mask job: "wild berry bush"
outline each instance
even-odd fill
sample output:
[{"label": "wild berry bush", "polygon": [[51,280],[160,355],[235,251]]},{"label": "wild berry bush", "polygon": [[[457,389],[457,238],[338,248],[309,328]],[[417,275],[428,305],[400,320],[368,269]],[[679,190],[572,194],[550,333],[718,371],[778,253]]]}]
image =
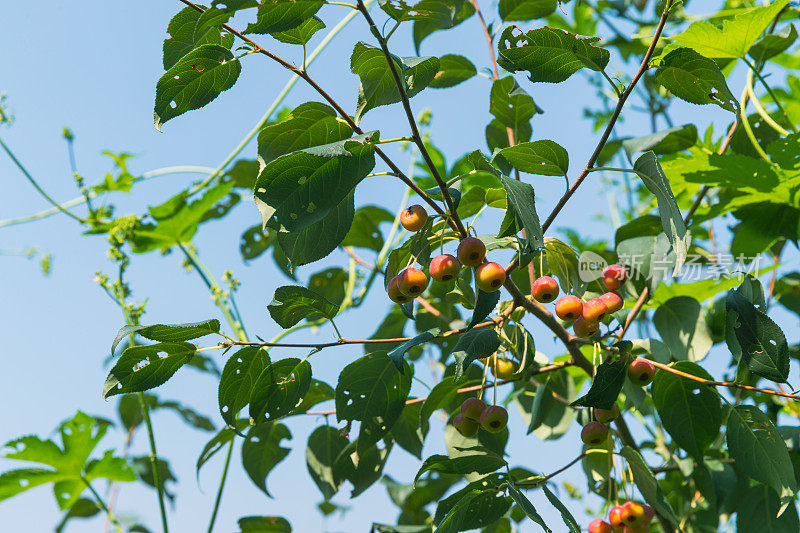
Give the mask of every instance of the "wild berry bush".
[{"label": "wild berry bush", "polygon": [[[4,445],[10,468],[0,476],[0,500],[49,484],[66,521],[103,514],[116,531],[182,530],[168,515],[170,462],[157,454],[153,410],[173,410],[194,427],[214,431],[197,459],[197,469],[212,460],[225,462],[218,490],[209,496],[210,532],[215,528],[233,448],[240,448],[241,468],[265,497],[276,491],[269,473],[291,453],[285,442],[297,417],[313,417],[319,424],[308,437],[305,459],[325,513],[338,508],[330,500],[348,485],[354,498],[382,479],[399,512],[395,522],[376,515],[372,532],[542,531],[800,532],[795,499],[800,471],[800,409],[789,378],[800,350],[773,319],[776,304],[800,315],[800,272],[796,272],[800,206],[800,111],[796,22],[800,9],[788,0],[662,1],[452,0],[326,2],[322,0],[212,0],[210,7],[179,0],[163,44],[163,74],[155,86],[155,128],[164,129],[221,98],[258,61],[276,62],[293,75],[289,85],[263,87],[278,95],[266,116],[223,164],[164,201],[121,216],[113,201],[160,172],[136,175],[128,169],[127,154],[113,155],[118,171],[93,185],[74,172],[81,198],[67,206],[54,202],[4,142],[4,151],[54,208],[5,226],[55,213],[75,219],[87,235],[107,238],[113,274],[97,273],[97,283],[120,308],[123,326],[110,340],[109,376],[97,391],[118,403],[119,423],[77,412],[50,438],[26,435]],[[246,261],[269,256],[286,278],[264,280],[275,293],[265,310],[284,332],[270,340],[246,329],[235,298],[248,296],[230,270],[219,279],[201,260],[193,239],[201,227],[252,201],[249,227],[224,226]],[[145,294],[134,294],[125,275],[141,254],[180,254],[210,292],[215,306],[201,322],[190,308],[169,324],[147,321]],[[450,166],[432,139],[459,132],[431,121],[425,98],[439,90],[459,99],[459,84],[483,76],[492,121],[470,123],[485,134],[485,145],[466,146]],[[560,215],[579,187],[602,180],[612,197],[614,233],[597,240]],[[585,78],[586,123],[583,131],[533,131],[537,114],[584,104],[535,98],[537,88],[577,77]],[[219,413],[210,419],[183,404],[159,398],[158,389],[187,364],[218,379]],[[126,502],[108,498],[108,489],[123,483],[144,483],[156,489],[162,524],[139,524],[116,518]],[[486,44],[484,57],[434,53],[426,37],[465,24]],[[401,181],[406,193],[361,204],[356,191],[363,181]],[[333,38],[352,46],[348,72],[312,62]],[[575,459],[559,465],[536,452],[540,440],[558,440],[578,424],[581,439],[562,438]],[[398,481],[382,476],[384,466],[399,447],[419,459],[419,468]],[[289,532],[292,525],[282,516],[253,516],[239,519],[241,532]],[[536,187],[564,179],[566,188],[547,213],[537,209]],[[373,323],[349,324],[348,317],[369,298],[385,302]],[[359,79],[358,95],[331,94],[325,83],[344,75]],[[316,360],[341,356],[338,379],[325,381],[314,370]],[[386,133],[361,126],[379,124],[389,105],[408,122]],[[295,84],[314,91],[315,98],[290,109],[281,104]],[[589,154],[568,153],[558,139],[579,134],[594,146]],[[151,454],[130,458],[127,447],[135,431],[146,433]],[[110,430],[128,434],[123,451],[108,450],[102,439]],[[512,432],[527,442],[523,457],[506,453]],[[559,482],[567,470],[585,473],[585,488]],[[673,124],[673,110],[690,110],[691,123]],[[545,522],[539,511],[554,508],[564,523]],[[339,23],[326,29],[327,11],[346,13]],[[257,160],[242,155],[251,138],[257,140]],[[653,132],[643,137],[625,133],[644,122]],[[556,339],[556,350],[536,350],[541,339]],[[431,439],[446,453],[427,454]],[[580,524],[572,515],[578,511],[594,519]],[[464,114],[484,103],[463,101]]]}]

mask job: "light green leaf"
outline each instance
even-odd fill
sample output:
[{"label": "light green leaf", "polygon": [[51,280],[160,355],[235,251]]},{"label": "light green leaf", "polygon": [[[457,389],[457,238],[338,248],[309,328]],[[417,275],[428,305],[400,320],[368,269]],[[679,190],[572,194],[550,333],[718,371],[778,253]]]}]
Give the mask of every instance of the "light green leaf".
[{"label": "light green leaf", "polygon": [[702,308],[698,301],[689,296],[677,296],[660,305],[653,316],[653,323],[674,359],[679,360],[698,361],[704,358],[713,344],[706,320],[706,310]]},{"label": "light green leaf", "polygon": [[299,26],[288,30],[272,33],[272,36],[278,40],[285,43],[299,45],[304,45],[308,43],[315,33],[327,27],[322,20],[316,16],[314,16],[302,22]]},{"label": "light green leaf", "polygon": [[155,127],[160,130],[162,125],[169,120],[187,112],[205,106],[234,85],[241,71],[241,65],[228,48],[214,44],[205,44],[196,48],[184,56],[161,77],[156,86],[155,109]]},{"label": "light green leaf", "polygon": [[568,152],[554,141],[546,140],[539,140],[531,142],[520,143],[510,147],[503,148],[494,157],[502,156],[514,168],[522,172],[533,174],[551,176],[566,176],[569,164]]},{"label": "light green leaf", "polygon": [[659,155],[672,153],[688,149],[696,144],[698,139],[697,128],[694,124],[687,124],[651,134],[646,136],[622,140],[622,146],[630,160],[634,153],[650,151]]}]

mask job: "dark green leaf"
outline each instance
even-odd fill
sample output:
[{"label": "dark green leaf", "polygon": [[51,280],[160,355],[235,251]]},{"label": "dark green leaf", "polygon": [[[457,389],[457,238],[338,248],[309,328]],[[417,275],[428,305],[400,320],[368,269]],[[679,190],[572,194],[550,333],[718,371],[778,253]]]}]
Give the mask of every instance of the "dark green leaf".
[{"label": "dark green leaf", "polygon": [[562,30],[545,27],[514,35],[515,27],[508,27],[503,31],[498,44],[498,64],[510,72],[528,71],[531,82],[561,83],[584,67],[594,71],[602,71],[608,63],[611,54],[606,50],[594,45],[600,38],[575,35]]},{"label": "dark green leaf", "polygon": [[776,323],[765,314],[757,309],[747,298],[737,291],[729,290],[726,300],[726,312],[729,316],[727,324],[732,326],[739,346],[742,351],[742,362],[755,374],[780,383],[785,382],[789,374],[789,361],[788,346],[784,333]]},{"label": "dark green leaf", "polygon": [[211,319],[200,322],[179,324],[158,324],[146,326],[139,325],[135,326],[123,326],[119,331],[112,344],[111,353],[113,355],[117,345],[124,338],[134,333],[145,338],[156,341],[160,341],[177,342],[190,340],[214,333],[219,333],[220,327],[220,322],[216,319]]},{"label": "dark green leaf", "polygon": [[342,453],[349,444],[348,439],[342,435],[340,431],[330,426],[321,426],[314,430],[309,437],[306,452],[306,462],[309,473],[326,500],[330,499],[339,489],[347,476],[348,468],[351,464],[349,456],[342,457]]},{"label": "dark green leaf", "polygon": [[794,43],[797,38],[797,31],[792,23],[778,32],[765,34],[751,46],[748,53],[756,63],[762,63],[788,49]]},{"label": "dark green leaf", "polygon": [[737,468],[751,478],[772,488],[779,496],[782,509],[791,502],[798,488],[788,450],[784,441],[772,421],[756,406],[741,405],[731,409],[728,417],[726,438],[730,455],[735,459]]},{"label": "dark green leaf", "polygon": [[586,395],[574,401],[571,405],[597,408],[602,409],[611,409],[614,404],[623,386],[628,366],[628,356],[623,356],[615,360],[603,362],[597,369],[590,388]]},{"label": "dark green leaf", "polygon": [[452,352],[455,359],[455,369],[454,378],[455,382],[459,382],[470,364],[477,359],[487,357],[495,353],[500,346],[500,339],[496,332],[491,328],[474,328],[460,335]]},{"label": "dark green leaf", "polygon": [[672,153],[688,149],[696,144],[698,139],[697,128],[694,124],[686,124],[686,125],[675,127],[645,136],[623,140],[621,144],[630,160],[635,152],[642,152],[651,151],[659,155]]},{"label": "dark green leaf", "polygon": [[[531,96],[517,84],[516,80],[511,75],[493,82],[490,94],[490,112],[497,120],[502,131],[500,137],[501,145],[494,146],[489,142],[490,149],[501,148],[509,146],[506,128],[511,128],[515,143],[525,142],[530,140],[532,132],[530,122],[533,116],[544,112],[536,104]],[[497,171],[487,169],[482,170]]]},{"label": "dark green leaf", "polygon": [[[652,388],[653,400],[664,428],[672,437],[675,443],[699,461],[702,460],[703,454],[719,435],[723,417],[723,413],[720,399],[714,391],[707,386],[660,369],[656,374]],[[713,380],[711,376],[697,364],[685,360],[672,364],[675,369],[704,379]]]},{"label": "dark green leaf", "polygon": [[430,83],[430,87],[435,88],[449,88],[457,85],[475,76],[477,73],[475,66],[470,60],[460,55],[448,54],[439,58],[439,70]]},{"label": "dark green leaf", "polygon": [[472,316],[467,328],[471,328],[480,323],[493,311],[499,302],[500,296],[500,291],[495,291],[488,293],[478,288]]},{"label": "dark green leaf", "polygon": [[800,522],[798,518],[797,507],[791,503],[781,515],[780,511],[783,506],[776,492],[764,485],[755,485],[746,487],[738,497],[736,524],[737,531],[756,531],[762,533],[794,533],[800,530]]},{"label": "dark green leaf", "polygon": [[553,506],[557,508],[559,511],[565,524],[571,533],[580,533],[581,529],[577,522],[565,505],[548,489],[547,485],[542,485],[542,488],[547,498]]},{"label": "dark green leaf", "polygon": [[500,237],[513,235],[524,230],[525,251],[532,253],[534,249],[540,247],[544,241],[542,230],[535,206],[535,194],[532,185],[502,175],[501,179],[507,194],[507,218],[513,222],[505,230],[501,231]]},{"label": "dark green leaf", "polygon": [[379,441],[382,436],[389,432],[403,410],[410,388],[414,369],[406,363],[403,373],[398,370],[385,352],[376,352],[367,355],[346,366],[339,375],[335,399],[337,420],[361,421],[356,450],[361,453]]},{"label": "dark green leaf", "polygon": [[267,495],[271,497],[266,484],[269,472],[290,453],[290,449],[279,446],[283,440],[292,438],[290,431],[284,424],[268,422],[251,427],[242,446],[242,463],[246,472],[255,485]]},{"label": "dark green leaf", "polygon": [[689,48],[678,48],[670,52],[663,58],[654,76],[657,81],[676,96],[688,102],[695,104],[714,104],[733,113],[738,114],[739,104],[729,89],[724,76],[715,62]]},{"label": "dark green leaf", "polygon": [[190,7],[185,7],[170,20],[167,30],[169,37],[163,41],[163,67],[166,71],[173,66],[183,57],[196,47],[206,44],[219,45],[228,49],[233,45],[234,36],[228,33],[222,34],[220,26],[228,20],[231,15],[217,10],[208,10],[204,14]]},{"label": "dark green leaf", "polygon": [[322,318],[333,319],[339,311],[338,306],[328,301],[317,293],[301,286],[283,286],[276,289],[272,300],[267,306],[271,317],[284,329],[291,328],[303,319],[315,320]]},{"label": "dark green leaf", "polygon": [[256,22],[248,25],[244,33],[266,34],[276,32],[283,32],[296,28],[315,15],[324,4],[322,0],[262,0],[259,4]]},{"label": "dark green leaf", "polygon": [[627,461],[633,475],[633,480],[646,503],[652,506],[658,514],[666,519],[678,528],[680,522],[665,497],[656,479],[640,454],[635,450],[628,446],[624,446],[620,453]]},{"label": "dark green leaf", "polygon": [[415,477],[415,483],[425,472],[434,471],[445,474],[454,474],[465,475],[473,473],[480,474],[487,474],[493,472],[507,465],[506,461],[498,455],[487,450],[481,453],[478,453],[452,458],[442,455],[434,455],[427,458],[421,466]]},{"label": "dark green leaf", "polygon": [[439,329],[435,329],[426,331],[409,340],[402,343],[388,352],[388,356],[392,361],[400,372],[404,372],[404,357],[407,351],[412,348],[428,342],[436,337],[440,331]]},{"label": "dark green leaf", "polygon": [[299,45],[306,45],[315,33],[326,27],[323,21],[317,17],[313,16],[294,28],[284,31],[272,33],[272,36],[278,40],[285,43]]},{"label": "dark green leaf", "polygon": [[238,525],[241,533],[291,533],[292,529],[289,521],[282,517],[272,516],[249,516],[238,519]]},{"label": "dark green leaf", "polygon": [[169,120],[189,111],[203,107],[215,99],[221,93],[231,88],[235,83],[241,71],[241,65],[228,48],[214,44],[203,44],[186,54],[160,78],[156,86],[155,109],[155,127],[160,130],[162,125]]},{"label": "dark green leaf", "polygon": [[[471,2],[464,1],[440,0],[434,0],[438,5],[430,11],[436,10],[436,16],[430,17],[420,18],[414,21],[412,33],[416,53],[419,55],[421,44],[423,40],[433,33],[440,30],[445,30],[456,26],[468,19],[475,13],[475,9]],[[432,3],[424,0],[416,5],[431,5]]]},{"label": "dark green leaf", "polygon": [[545,17],[553,13],[557,6],[557,0],[500,0],[499,7],[499,12],[500,16],[503,21],[526,21]]},{"label": "dark green leaf", "polygon": [[429,424],[427,419],[421,421],[421,413],[422,403],[418,402],[405,406],[400,417],[393,427],[391,434],[397,444],[402,448],[421,460],[424,443],[426,437],[429,430]]},{"label": "dark green leaf", "polygon": [[114,395],[148,390],[159,386],[166,382],[182,366],[195,354],[197,347],[191,343],[183,342],[167,342],[144,346],[136,346],[127,348],[122,354],[110,372],[103,387],[103,399]]},{"label": "dark green leaf", "polygon": [[249,410],[251,423],[260,424],[263,420],[272,421],[287,415],[300,404],[310,386],[312,370],[308,361],[294,358],[288,358],[268,363],[253,385],[249,401],[250,405]]},{"label": "dark green leaf", "polygon": [[378,252],[381,250],[384,244],[384,240],[379,227],[381,223],[394,221],[394,214],[381,207],[374,205],[365,205],[356,210],[351,227],[341,244],[343,246],[353,246],[365,248]]},{"label": "dark green leaf", "polygon": [[548,527],[531,502],[517,487],[510,483],[508,488],[510,496],[514,501],[525,513],[530,519],[542,527],[543,530],[547,533],[552,533],[552,530]]}]

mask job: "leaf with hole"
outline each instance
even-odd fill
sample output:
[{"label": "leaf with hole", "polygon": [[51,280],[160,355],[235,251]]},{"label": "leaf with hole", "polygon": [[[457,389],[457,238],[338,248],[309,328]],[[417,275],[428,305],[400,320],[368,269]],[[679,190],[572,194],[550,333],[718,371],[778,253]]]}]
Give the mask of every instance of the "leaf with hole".
[{"label": "leaf with hole", "polygon": [[259,347],[253,346],[245,346],[232,355],[228,360],[223,370],[218,387],[218,402],[220,413],[224,421],[231,427],[235,427],[236,421],[239,411],[249,403],[256,383],[263,370],[270,364],[270,359],[266,351]]},{"label": "leaf with hole", "polygon": [[310,386],[312,370],[308,361],[294,358],[287,358],[268,363],[253,385],[249,400],[249,410],[251,423],[258,424],[262,423],[264,419],[272,421],[290,414],[301,402]]},{"label": "leaf with hole", "polygon": [[165,342],[152,345],[130,347],[123,351],[116,363],[111,369],[103,387],[103,398],[125,393],[145,391],[160,386],[171,378],[179,368],[188,362],[198,349],[195,345],[185,342]]},{"label": "leaf with hole", "polygon": [[241,452],[242,463],[245,471],[256,486],[268,496],[272,497],[267,488],[267,479],[269,474],[289,453],[291,449],[281,447],[282,441],[286,439],[291,440],[292,436],[288,428],[283,424],[271,422],[266,422],[250,428],[242,445]]},{"label": "leaf with hole", "polygon": [[741,351],[741,361],[749,370],[758,375],[779,383],[787,382],[789,372],[789,359],[788,346],[785,335],[781,329],[774,321],[761,311],[756,308],[751,301],[738,291],[730,290],[726,298],[726,313],[728,317],[726,324],[726,337],[728,334],[727,330],[732,327],[736,340]]}]

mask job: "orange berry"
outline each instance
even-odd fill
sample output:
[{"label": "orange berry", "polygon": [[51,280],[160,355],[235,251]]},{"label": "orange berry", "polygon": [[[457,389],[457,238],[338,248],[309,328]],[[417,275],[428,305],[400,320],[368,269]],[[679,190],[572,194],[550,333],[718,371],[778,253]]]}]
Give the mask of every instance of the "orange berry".
[{"label": "orange berry", "polygon": [[615,292],[607,292],[602,295],[598,298],[605,303],[608,308],[608,312],[612,313],[616,312],[620,310],[624,307],[624,302],[622,298]]},{"label": "orange berry", "polygon": [[453,279],[458,275],[460,268],[460,264],[455,256],[448,254],[442,254],[432,259],[429,266],[429,271],[432,279],[438,282],[445,282]]},{"label": "orange berry", "polygon": [[401,293],[410,298],[413,298],[422,294],[428,285],[428,278],[422,271],[416,268],[410,267],[402,271],[397,277],[397,284]]},{"label": "orange berry", "polygon": [[589,322],[599,322],[608,312],[608,307],[606,303],[599,298],[592,298],[585,303],[583,307],[582,314],[583,319]]},{"label": "orange berry", "polygon": [[496,292],[506,282],[506,273],[504,268],[497,263],[492,262],[488,262],[478,266],[475,270],[475,277],[477,286],[484,292]]},{"label": "orange berry", "polygon": [[575,320],[582,315],[583,303],[577,296],[571,295],[566,295],[560,298],[559,298],[555,305],[555,310],[556,314],[560,319],[570,321]]},{"label": "orange berry", "polygon": [[574,333],[577,337],[584,338],[589,338],[597,332],[599,328],[599,324],[596,322],[591,322],[586,320],[581,316],[572,325]]},{"label": "orange berry", "polygon": [[627,272],[625,268],[618,264],[611,264],[602,271],[601,280],[608,289],[613,291],[618,289],[627,281]]},{"label": "orange berry", "polygon": [[484,244],[481,240],[474,237],[467,237],[461,240],[457,248],[457,256],[462,265],[469,266],[478,266],[484,262],[486,254],[486,248]]},{"label": "orange berry", "polygon": [[628,373],[629,378],[634,384],[645,387],[652,382],[655,374],[655,367],[649,360],[642,358],[638,358],[629,364]]},{"label": "orange berry", "polygon": [[553,278],[549,276],[542,276],[535,280],[532,287],[532,294],[534,298],[541,303],[548,303],[553,301],[558,296],[559,288],[557,281]]},{"label": "orange berry", "polygon": [[407,230],[413,232],[419,231],[424,226],[428,219],[428,215],[425,209],[421,205],[415,204],[402,211],[400,217],[400,224]]},{"label": "orange berry", "polygon": [[387,293],[390,299],[396,303],[403,304],[411,301],[411,298],[403,294],[400,290],[397,283],[399,278],[395,275],[389,282],[387,286]]}]

